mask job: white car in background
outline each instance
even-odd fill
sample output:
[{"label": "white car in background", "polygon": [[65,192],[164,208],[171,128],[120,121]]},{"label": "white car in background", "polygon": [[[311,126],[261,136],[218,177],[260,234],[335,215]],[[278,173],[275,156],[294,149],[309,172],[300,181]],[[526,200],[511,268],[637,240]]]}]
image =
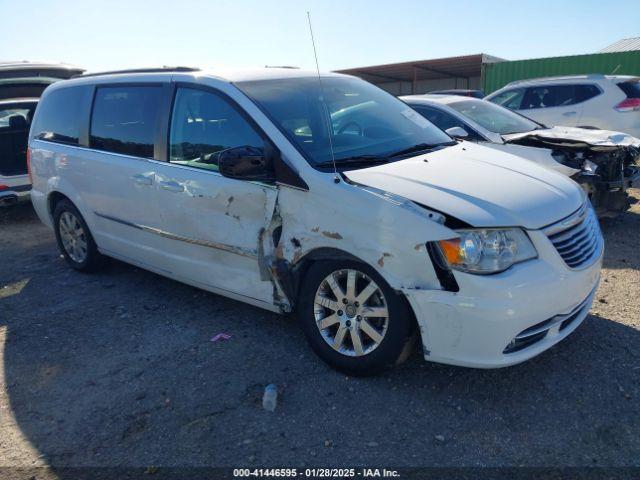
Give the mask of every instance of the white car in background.
[{"label": "white car in background", "polygon": [[640,77],[630,76],[615,76],[596,74],[530,79],[512,82],[484,98],[489,101],[518,112],[540,123],[551,126],[559,125],[592,127],[623,132],[640,138]]},{"label": "white car in background", "polygon": [[640,139],[618,132],[570,127],[558,127],[548,128],[512,111],[484,100],[450,95],[417,95],[400,97],[406,103],[430,121],[453,137],[484,143],[488,146],[524,157],[571,177],[584,188],[599,215],[613,215],[627,210],[630,205],[627,189],[640,179],[640,169],[637,165],[640,154]]}]

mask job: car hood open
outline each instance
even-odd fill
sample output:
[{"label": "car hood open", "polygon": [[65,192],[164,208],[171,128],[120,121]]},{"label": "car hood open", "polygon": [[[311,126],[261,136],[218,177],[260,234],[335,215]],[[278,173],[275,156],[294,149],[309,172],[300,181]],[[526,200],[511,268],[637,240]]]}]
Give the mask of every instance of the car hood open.
[{"label": "car hood open", "polygon": [[353,182],[383,190],[409,199],[424,206],[452,216],[473,226],[482,227],[520,226],[529,229],[539,229],[569,215],[579,208],[585,200],[584,192],[574,182],[560,174],[517,156],[468,142],[462,142],[454,146],[411,158],[373,167],[345,172],[345,176]]}]

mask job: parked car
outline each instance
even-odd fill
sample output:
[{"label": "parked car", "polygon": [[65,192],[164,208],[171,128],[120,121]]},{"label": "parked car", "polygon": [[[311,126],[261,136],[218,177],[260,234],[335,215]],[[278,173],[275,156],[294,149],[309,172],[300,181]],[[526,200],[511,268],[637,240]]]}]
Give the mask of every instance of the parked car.
[{"label": "parked car", "polygon": [[520,113],[544,125],[583,126],[623,132],[640,138],[640,77],[591,74],[561,77],[554,77],[524,80],[513,82],[489,95],[484,99]]},{"label": "parked car", "polygon": [[438,127],[455,137],[487,144],[534,160],[569,176],[579,183],[585,190],[599,215],[610,215],[625,211],[631,206],[627,189],[640,180],[640,168],[637,163],[640,156],[640,139],[623,133],[602,130],[565,127],[549,128],[498,105],[482,100],[439,95],[417,95],[400,98]]},{"label": "parked car", "polygon": [[206,72],[183,68],[90,75],[54,84],[45,91],[34,118],[29,143],[33,182],[32,201],[39,218],[54,230],[60,251],[71,267],[84,272],[97,269],[107,255],[186,283],[276,312],[296,311],[301,326],[314,351],[328,364],[349,374],[368,374],[394,364],[419,332],[427,360],[483,368],[511,365],[533,357],[568,336],[587,317],[599,279],[604,241],[584,191],[568,178],[519,157],[468,142],[456,142],[395,97],[356,77],[324,73],[320,83],[316,73],[290,69]]},{"label": "parked car", "polygon": [[69,78],[74,75],[81,73],[82,69],[65,65],[21,62],[0,63],[0,206],[11,205],[21,200],[29,198],[30,183],[27,173],[27,143],[30,123],[37,105],[38,98],[47,86],[56,81]]},{"label": "parked car", "polygon": [[429,94],[452,95],[464,96],[478,98],[483,98],[485,95],[482,90],[464,89],[449,89],[447,90],[436,90],[429,92]]}]

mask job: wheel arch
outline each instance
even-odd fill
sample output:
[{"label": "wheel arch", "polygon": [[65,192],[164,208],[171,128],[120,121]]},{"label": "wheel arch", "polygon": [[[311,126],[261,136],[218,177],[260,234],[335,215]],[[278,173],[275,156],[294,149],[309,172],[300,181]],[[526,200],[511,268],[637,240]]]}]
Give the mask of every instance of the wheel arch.
[{"label": "wheel arch", "polygon": [[294,309],[297,305],[299,300],[300,288],[306,274],[311,266],[315,263],[324,261],[347,260],[358,262],[368,266],[377,272],[380,276],[401,299],[406,306],[407,310],[411,316],[412,330],[419,330],[416,316],[412,306],[402,291],[392,288],[379,270],[364,260],[349,252],[337,248],[327,247],[318,247],[306,253],[288,268],[289,280],[288,296]]},{"label": "wheel arch", "polygon": [[62,200],[67,200],[71,203],[75,205],[71,199],[66,195],[56,190],[49,192],[47,199],[47,212],[52,219],[57,204]]}]

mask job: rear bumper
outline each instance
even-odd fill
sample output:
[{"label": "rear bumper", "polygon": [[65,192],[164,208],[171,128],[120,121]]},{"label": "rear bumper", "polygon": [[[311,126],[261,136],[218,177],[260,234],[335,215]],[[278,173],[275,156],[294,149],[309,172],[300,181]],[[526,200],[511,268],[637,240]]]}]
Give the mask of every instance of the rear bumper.
[{"label": "rear bumper", "polygon": [[530,234],[539,253],[539,258],[517,265],[498,275],[481,276],[455,273],[460,288],[460,292],[407,290],[403,291],[414,311],[420,327],[426,360],[477,368],[493,368],[509,366],[525,361],[543,352],[569,335],[588,315],[599,282],[602,255],[588,267],[580,270],[570,270],[563,262],[551,244],[540,231]]},{"label": "rear bumper", "polygon": [[19,202],[27,201],[30,197],[31,184],[26,184],[28,185],[14,186],[0,190],[0,207],[9,206],[13,205]]}]

